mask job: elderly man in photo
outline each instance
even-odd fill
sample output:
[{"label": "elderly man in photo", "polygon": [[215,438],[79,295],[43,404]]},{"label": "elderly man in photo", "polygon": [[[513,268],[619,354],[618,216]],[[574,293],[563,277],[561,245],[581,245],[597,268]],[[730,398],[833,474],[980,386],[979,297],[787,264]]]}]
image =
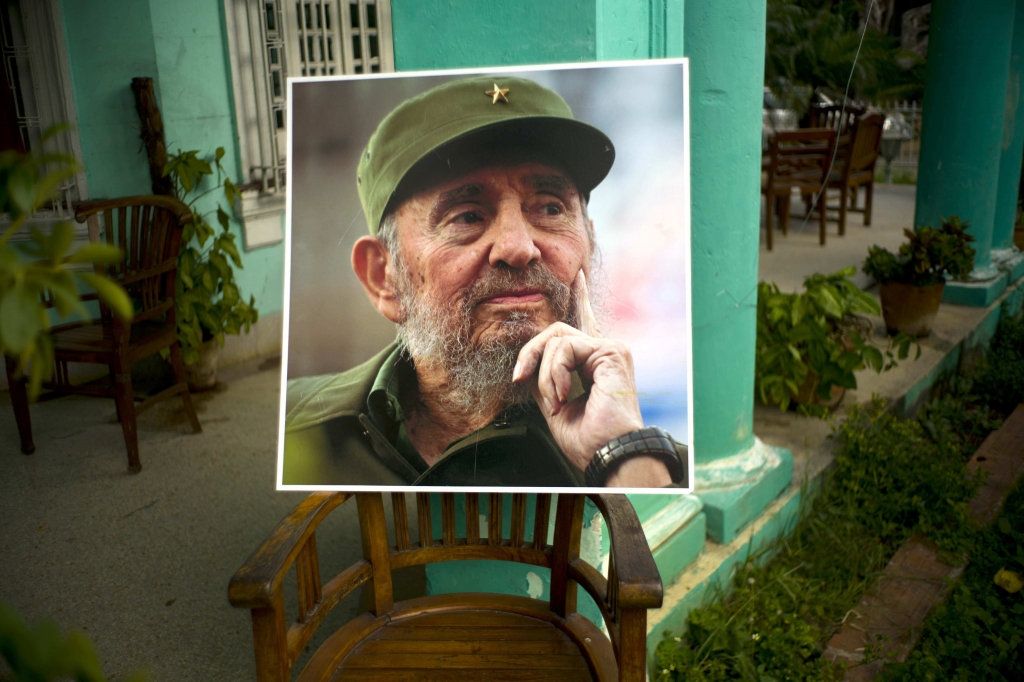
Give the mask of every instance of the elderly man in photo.
[{"label": "elderly man in photo", "polygon": [[496,76],[454,80],[402,103],[382,121],[361,156],[356,179],[370,234],[356,241],[350,261],[374,308],[399,327],[396,341],[367,363],[340,374],[289,381],[283,479],[285,485],[595,486],[657,488],[686,482],[685,448],[656,427],[642,424],[630,351],[622,342],[601,338],[586,284],[595,267],[594,227],[586,212],[589,195],[607,174],[615,158],[612,143],[601,131],[574,119],[568,106],[556,93],[529,80]]}]

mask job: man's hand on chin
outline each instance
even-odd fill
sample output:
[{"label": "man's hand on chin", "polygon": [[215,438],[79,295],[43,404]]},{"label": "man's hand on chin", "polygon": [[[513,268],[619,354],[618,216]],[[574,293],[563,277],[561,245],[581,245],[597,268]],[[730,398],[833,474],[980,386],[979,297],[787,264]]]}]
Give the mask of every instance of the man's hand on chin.
[{"label": "man's hand on chin", "polygon": [[[526,344],[520,352],[512,380],[518,383],[537,377],[532,389],[534,398],[539,406],[557,443],[567,457],[579,470],[584,471],[597,451],[612,440],[643,427],[635,383],[633,363],[629,348],[622,342],[601,338],[589,300],[585,277],[581,269],[573,284],[580,306],[581,330],[557,321]],[[671,484],[671,477],[665,464],[656,458],[643,456],[624,461],[609,477],[605,485],[612,487],[654,488]],[[578,371],[589,390],[583,395],[569,401],[573,371]]]}]

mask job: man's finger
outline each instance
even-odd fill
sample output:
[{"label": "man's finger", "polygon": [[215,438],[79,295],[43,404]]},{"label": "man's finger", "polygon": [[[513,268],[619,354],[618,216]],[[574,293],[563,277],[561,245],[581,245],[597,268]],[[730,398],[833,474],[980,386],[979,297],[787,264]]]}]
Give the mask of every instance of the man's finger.
[{"label": "man's finger", "polygon": [[591,304],[585,275],[581,267],[574,283],[579,310],[580,322],[581,331],[588,336],[601,337],[601,332]]},{"label": "man's finger", "polygon": [[565,336],[581,336],[582,332],[564,323],[556,322],[548,327],[528,342],[519,353],[516,366],[513,371],[513,382],[519,382],[534,374],[542,358],[545,345],[551,338]]}]

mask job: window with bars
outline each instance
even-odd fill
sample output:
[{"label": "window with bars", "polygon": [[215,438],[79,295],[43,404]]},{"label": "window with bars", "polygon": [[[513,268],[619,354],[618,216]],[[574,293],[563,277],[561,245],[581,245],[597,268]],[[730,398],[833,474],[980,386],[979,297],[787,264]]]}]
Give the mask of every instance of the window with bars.
[{"label": "window with bars", "polygon": [[[3,61],[0,76],[0,151],[15,150],[23,153],[44,151],[72,156],[81,162],[82,157],[79,139],[75,127],[76,119],[59,0],[0,0],[0,57]],[[87,197],[84,171],[80,171],[57,186],[53,200],[33,216],[31,222],[41,227],[73,217],[73,203]],[[41,139],[42,133],[60,122],[69,124],[67,129],[49,138],[44,144]],[[11,238],[15,241],[28,240],[28,230],[21,230]],[[86,227],[77,228],[76,237],[85,240]],[[0,229],[7,219],[0,215]]]},{"label": "window with bars", "polygon": [[231,51],[235,101],[244,170],[247,175],[243,189],[242,217],[246,225],[246,248],[280,240],[280,217],[284,209],[287,110],[286,79],[292,77],[373,73],[394,71],[391,31],[390,0],[225,0],[227,6],[228,34]]}]

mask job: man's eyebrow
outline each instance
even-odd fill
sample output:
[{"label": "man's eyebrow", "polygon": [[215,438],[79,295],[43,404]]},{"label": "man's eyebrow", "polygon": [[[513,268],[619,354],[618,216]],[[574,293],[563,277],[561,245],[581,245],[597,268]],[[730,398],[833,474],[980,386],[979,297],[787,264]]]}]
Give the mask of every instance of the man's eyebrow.
[{"label": "man's eyebrow", "polygon": [[554,174],[532,174],[525,177],[525,182],[531,187],[538,190],[549,189],[564,192],[575,193],[575,188],[573,184],[569,179],[562,175]]},{"label": "man's eyebrow", "polygon": [[430,212],[429,218],[430,224],[437,224],[443,216],[452,206],[456,205],[469,198],[480,195],[482,191],[481,185],[476,183],[469,183],[441,193],[434,202]]}]

